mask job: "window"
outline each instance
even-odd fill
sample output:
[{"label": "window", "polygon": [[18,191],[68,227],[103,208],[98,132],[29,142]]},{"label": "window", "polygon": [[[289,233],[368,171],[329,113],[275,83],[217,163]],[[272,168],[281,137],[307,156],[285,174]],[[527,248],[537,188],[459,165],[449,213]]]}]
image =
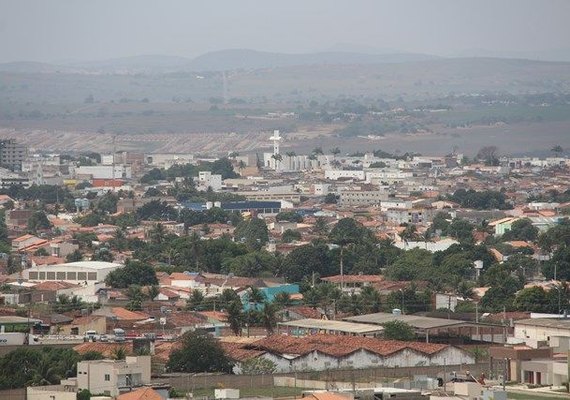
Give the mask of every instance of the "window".
[{"label": "window", "polygon": [[64,272],[56,272],[57,280],[65,280],[66,278],[66,273]]},{"label": "window", "polygon": [[106,381],[110,381],[110,374],[105,374],[104,376],[104,380]]},{"label": "window", "polygon": [[47,280],[55,280],[55,272],[51,271],[53,272],[47,272]]},{"label": "window", "polygon": [[45,272],[39,272],[39,280],[45,280]]},{"label": "window", "polygon": [[77,273],[75,272],[67,272],[67,280],[77,280]]},{"label": "window", "polygon": [[92,281],[96,281],[97,279],[97,273],[95,272],[90,272],[89,271],[87,280]]},{"label": "window", "polygon": [[78,272],[77,275],[77,280],[83,281],[87,280],[87,273],[85,272]]},{"label": "window", "polygon": [[34,272],[30,271],[29,274],[29,279],[32,280],[37,280],[38,278],[38,272]]}]

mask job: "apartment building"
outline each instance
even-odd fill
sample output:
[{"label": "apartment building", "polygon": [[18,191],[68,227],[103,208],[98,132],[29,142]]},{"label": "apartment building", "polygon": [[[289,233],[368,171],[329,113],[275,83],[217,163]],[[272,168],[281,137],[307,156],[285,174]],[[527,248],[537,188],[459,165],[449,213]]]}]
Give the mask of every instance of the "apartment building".
[{"label": "apartment building", "polygon": [[14,171],[21,171],[23,162],[25,161],[28,155],[28,150],[27,146],[19,143],[14,139],[7,139],[5,140],[0,140],[0,166],[7,168]]}]

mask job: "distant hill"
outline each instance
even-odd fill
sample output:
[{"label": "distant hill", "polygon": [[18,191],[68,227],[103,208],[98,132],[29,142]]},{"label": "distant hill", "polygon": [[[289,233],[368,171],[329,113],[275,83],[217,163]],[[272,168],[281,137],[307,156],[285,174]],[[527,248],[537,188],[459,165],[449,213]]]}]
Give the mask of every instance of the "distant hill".
[{"label": "distant hill", "polygon": [[207,53],[194,59],[188,66],[191,70],[202,71],[230,70],[241,69],[253,69],[310,65],[324,65],[328,64],[335,65],[380,64],[389,63],[399,63],[432,60],[440,58],[430,55],[407,53],[383,54],[373,54],[336,51],[300,54],[290,54],[266,52],[244,49],[232,49]]},{"label": "distant hill", "polygon": [[0,63],[0,72],[19,73],[55,73],[59,72],[68,73],[73,72],[73,68],[67,66],[55,65],[47,63],[36,62],[22,61],[23,62],[18,62]]},{"label": "distant hill", "polygon": [[98,70],[102,72],[147,72],[151,73],[170,72],[183,69],[191,62],[191,59],[177,56],[157,55],[140,55],[135,56],[88,62],[74,63],[69,65],[89,70]]},{"label": "distant hill", "polygon": [[58,72],[85,73],[158,73],[247,69],[316,65],[353,65],[399,63],[438,59],[438,57],[428,55],[407,53],[381,54],[372,54],[353,52],[334,51],[302,54],[295,54],[275,53],[244,49],[231,49],[207,53],[193,59],[175,56],[155,55],[145,55],[96,61],[67,63],[63,65],[54,65],[45,63],[29,62],[17,62],[0,64],[0,72],[29,73],[53,73]]}]

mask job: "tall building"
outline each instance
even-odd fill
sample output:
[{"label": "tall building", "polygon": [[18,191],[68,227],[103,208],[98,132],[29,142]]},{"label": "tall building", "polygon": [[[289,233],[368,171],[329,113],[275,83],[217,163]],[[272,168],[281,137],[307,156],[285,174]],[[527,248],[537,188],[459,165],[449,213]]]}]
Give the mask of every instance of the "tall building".
[{"label": "tall building", "polygon": [[22,171],[22,164],[27,157],[28,153],[28,147],[22,144],[17,143],[15,139],[7,139],[3,140],[0,140],[0,166],[16,171]]}]

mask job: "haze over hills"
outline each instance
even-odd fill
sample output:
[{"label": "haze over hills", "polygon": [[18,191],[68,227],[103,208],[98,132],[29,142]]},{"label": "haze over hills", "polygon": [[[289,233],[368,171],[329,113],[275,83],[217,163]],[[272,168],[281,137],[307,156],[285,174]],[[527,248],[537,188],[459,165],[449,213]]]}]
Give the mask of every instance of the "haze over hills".
[{"label": "haze over hills", "polygon": [[29,61],[12,62],[0,64],[0,72],[21,73],[102,73],[106,74],[141,73],[159,73],[216,71],[246,69],[245,70],[315,65],[363,65],[409,63],[425,61],[454,59],[459,58],[487,58],[529,60],[550,62],[549,60],[560,62],[570,61],[570,50],[561,50],[546,52],[504,53],[487,51],[483,49],[473,49],[459,53],[452,57],[443,57],[427,54],[400,52],[390,49],[383,49],[345,44],[338,44],[324,51],[294,54],[243,49],[231,49],[209,52],[193,58],[164,55],[142,55],[109,59],[105,60],[62,62],[54,64]]},{"label": "haze over hills", "polygon": [[46,73],[58,72],[67,73],[81,72],[104,73],[162,73],[184,71],[214,71],[244,69],[251,69],[326,64],[330,65],[398,63],[430,60],[439,58],[435,56],[410,53],[387,53],[377,54],[341,51],[332,51],[301,54],[292,54],[268,52],[246,49],[230,49],[206,53],[193,59],[178,56],[156,55],[144,55],[96,61],[64,63],[57,65],[33,62],[15,62],[0,64],[0,70],[5,72]]}]

